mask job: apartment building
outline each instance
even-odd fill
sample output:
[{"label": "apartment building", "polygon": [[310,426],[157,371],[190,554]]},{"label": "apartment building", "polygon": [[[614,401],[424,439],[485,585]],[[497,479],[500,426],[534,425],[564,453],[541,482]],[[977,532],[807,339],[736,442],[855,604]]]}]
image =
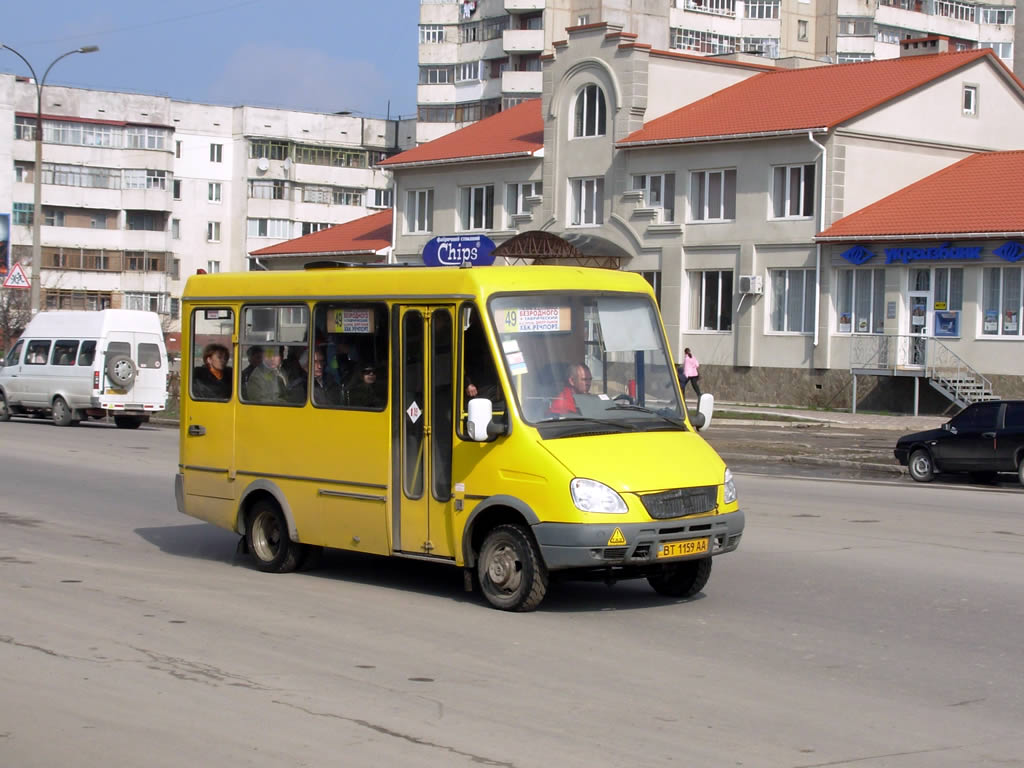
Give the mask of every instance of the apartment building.
[{"label": "apartment building", "polygon": [[[1024,219],[1006,215],[982,246],[969,240],[965,221],[984,221],[985,214],[947,218],[953,229],[914,229],[933,203],[889,211],[901,224],[888,236],[895,258],[869,258],[885,251],[877,232],[861,227],[829,229],[847,217],[970,156],[1020,148],[1021,136],[1014,127],[1024,115],[1024,85],[988,50],[936,53],[945,43],[934,38],[904,43],[898,59],[799,69],[780,69],[652,49],[616,27],[601,24],[576,28],[544,58],[542,97],[385,160],[394,175],[396,209],[394,259],[415,263],[432,237],[473,232],[495,240],[499,261],[582,264],[638,271],[655,286],[674,353],[694,348],[718,397],[839,406],[851,404],[850,380],[864,349],[899,339],[938,339],[933,324],[956,312],[958,334],[941,337],[944,347],[985,375],[1002,397],[1023,396],[1024,355],[1011,353],[1022,345],[1018,259],[1024,251]],[[889,370],[862,387],[908,400],[908,382],[919,383],[928,374],[920,360],[892,353]],[[990,171],[989,181],[1020,211],[1024,190],[1006,183],[1008,161]],[[949,186],[944,211],[972,205],[969,189]],[[551,234],[562,245],[545,251]]]},{"label": "apartment building", "polygon": [[0,210],[11,212],[11,260],[29,265],[32,255],[33,188],[37,172],[41,174],[43,211],[41,284],[43,309],[119,307],[152,310],[166,316],[168,329],[177,327],[180,295],[189,274],[254,268],[248,252],[392,207],[390,181],[374,164],[413,142],[413,122],[243,106],[231,107],[179,101],[163,97],[47,85],[43,92],[43,164],[35,168],[36,90],[32,81],[0,73],[0,163],[12,171],[0,176]]},{"label": "apartment building", "polygon": [[[752,55],[773,59],[799,59],[829,63],[898,58],[901,39],[946,36],[955,50],[989,47],[1013,70],[1015,35],[1015,3],[1011,0],[983,4],[956,0],[736,0],[484,0],[420,0],[417,142],[429,141],[542,93],[540,54],[552,51],[555,43],[565,39],[567,28],[602,22],[613,23],[657,49],[717,56]],[[1024,73],[1024,60],[1016,73]]]}]

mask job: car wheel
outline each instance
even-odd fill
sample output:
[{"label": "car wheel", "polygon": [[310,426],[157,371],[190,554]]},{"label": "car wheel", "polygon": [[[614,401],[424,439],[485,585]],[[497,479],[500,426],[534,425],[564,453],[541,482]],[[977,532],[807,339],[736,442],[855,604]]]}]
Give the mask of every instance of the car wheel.
[{"label": "car wheel", "polygon": [[63,397],[57,396],[53,402],[51,411],[53,423],[59,427],[66,427],[71,425],[72,419],[72,412]]},{"label": "car wheel", "polygon": [[5,422],[10,420],[11,414],[5,395],[0,392],[0,422]]},{"label": "car wheel", "polygon": [[670,597],[679,598],[687,598],[692,597],[702,590],[709,579],[712,568],[712,558],[708,557],[701,559],[662,565],[659,569],[648,576],[648,583],[659,594]]},{"label": "car wheel", "polygon": [[530,533],[517,524],[504,524],[496,527],[488,533],[481,548],[477,564],[477,573],[482,592],[492,606],[503,610],[524,612],[534,610],[544,598],[548,584],[548,573]]},{"label": "car wheel", "polygon": [[1020,460],[1018,464],[1018,478],[1021,485],[1024,485],[1024,455],[1022,455]]},{"label": "car wheel", "polygon": [[916,481],[921,482],[930,482],[934,476],[934,466],[932,458],[929,452],[924,449],[917,449],[911,454],[908,466],[910,476]]},{"label": "car wheel", "polygon": [[287,522],[283,513],[277,503],[268,499],[261,499],[254,504],[247,518],[246,535],[249,552],[255,557],[257,567],[263,572],[282,573],[294,571],[301,563],[304,546],[290,539]]}]

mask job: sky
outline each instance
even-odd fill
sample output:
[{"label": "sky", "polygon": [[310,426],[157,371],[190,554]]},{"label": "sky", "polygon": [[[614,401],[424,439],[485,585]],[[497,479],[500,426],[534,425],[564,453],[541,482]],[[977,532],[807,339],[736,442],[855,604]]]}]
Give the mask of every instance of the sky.
[{"label": "sky", "polygon": [[[17,50],[31,63],[40,77],[54,59],[70,49],[98,44],[99,52],[70,56],[55,65],[45,82],[101,90],[128,91],[215,104],[261,106],[329,112],[348,111],[365,116],[413,116],[416,110],[418,0],[178,0],[174,3],[158,3],[151,0],[102,0],[90,3],[79,0],[41,0],[5,3],[0,30],[0,42]],[[0,48],[0,72],[28,76],[28,67],[12,52]]]}]

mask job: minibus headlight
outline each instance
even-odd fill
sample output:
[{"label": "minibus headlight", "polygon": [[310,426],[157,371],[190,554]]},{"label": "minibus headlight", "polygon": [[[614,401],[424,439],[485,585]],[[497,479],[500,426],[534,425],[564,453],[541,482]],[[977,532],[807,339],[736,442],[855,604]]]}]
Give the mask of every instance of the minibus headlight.
[{"label": "minibus headlight", "polygon": [[737,495],[735,483],[730,469],[726,468],[724,478],[724,503],[728,504],[736,501]]},{"label": "minibus headlight", "polygon": [[628,511],[626,503],[616,491],[604,484],[593,480],[581,478],[575,478],[569,483],[573,502],[578,509],[585,512],[623,514]]}]

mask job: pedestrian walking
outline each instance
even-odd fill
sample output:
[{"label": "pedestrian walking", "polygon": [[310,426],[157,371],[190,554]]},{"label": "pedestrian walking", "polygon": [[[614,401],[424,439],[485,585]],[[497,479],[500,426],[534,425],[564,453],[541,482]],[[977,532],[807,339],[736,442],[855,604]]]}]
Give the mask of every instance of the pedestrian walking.
[{"label": "pedestrian walking", "polygon": [[681,367],[680,378],[681,389],[685,400],[685,393],[686,385],[689,383],[697,394],[698,400],[701,396],[701,390],[699,384],[699,361],[693,355],[689,347],[684,349],[684,359]]}]

